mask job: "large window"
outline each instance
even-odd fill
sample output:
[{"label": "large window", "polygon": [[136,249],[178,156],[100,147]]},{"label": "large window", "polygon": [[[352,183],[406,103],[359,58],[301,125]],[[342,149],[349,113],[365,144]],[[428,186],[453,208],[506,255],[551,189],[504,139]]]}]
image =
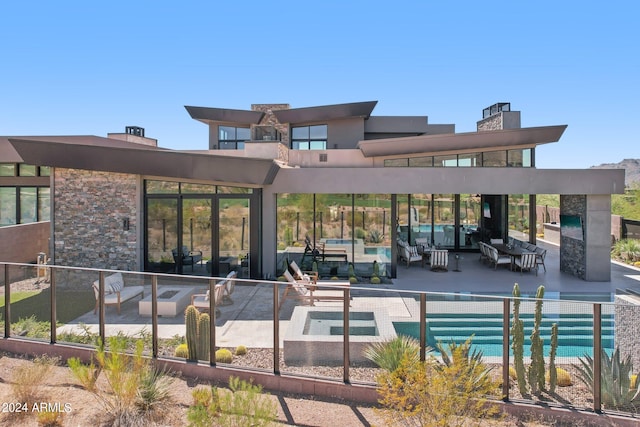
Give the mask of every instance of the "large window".
[{"label": "large window", "polygon": [[250,129],[246,128],[227,126],[219,126],[219,130],[218,143],[219,149],[243,149],[245,141],[251,140]]},{"label": "large window", "polygon": [[326,150],[327,146],[327,125],[314,125],[312,126],[292,127],[292,140],[291,138],[292,149],[305,150]]},{"label": "large window", "polygon": [[50,191],[48,187],[22,187],[9,186],[5,187],[0,187],[0,226],[18,224],[22,224],[49,220],[50,212]]}]

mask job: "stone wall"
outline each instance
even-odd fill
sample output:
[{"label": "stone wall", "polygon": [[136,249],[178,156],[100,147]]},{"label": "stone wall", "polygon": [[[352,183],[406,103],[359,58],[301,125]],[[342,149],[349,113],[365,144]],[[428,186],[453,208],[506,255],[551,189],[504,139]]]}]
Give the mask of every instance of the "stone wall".
[{"label": "stone wall", "polygon": [[615,295],[615,345],[620,351],[622,357],[631,357],[632,362],[636,373],[640,365],[640,348],[637,344],[637,337],[640,336],[640,298],[629,295]]},{"label": "stone wall", "polygon": [[488,117],[477,122],[477,131],[486,131],[499,130],[503,129],[503,125],[502,114],[495,114],[495,115]]},{"label": "stone wall", "polygon": [[[288,147],[289,145],[289,129],[288,124],[283,124],[279,123],[276,117],[273,113],[273,111],[290,109],[289,104],[251,104],[251,110],[266,113],[260,122],[258,126],[273,126],[280,134],[280,142]],[[256,125],[252,125],[252,131],[254,126]]]},{"label": "stone wall", "polygon": [[[126,270],[138,270],[137,236],[138,232],[138,177],[134,175],[80,170],[55,168],[54,173],[54,243],[53,262],[58,265]],[[124,222],[128,219],[128,227]]]},{"label": "stone wall", "polygon": [[[579,240],[563,236],[561,232],[560,241],[560,271],[571,274],[582,279],[586,279],[586,244],[585,240]],[[573,215],[581,217],[583,222],[583,226],[586,226],[586,199],[586,195],[560,195],[560,210],[563,215]]]}]

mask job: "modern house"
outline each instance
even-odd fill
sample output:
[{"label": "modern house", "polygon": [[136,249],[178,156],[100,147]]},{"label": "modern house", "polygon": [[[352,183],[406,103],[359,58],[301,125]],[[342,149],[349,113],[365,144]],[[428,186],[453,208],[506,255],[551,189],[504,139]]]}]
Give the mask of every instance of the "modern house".
[{"label": "modern house", "polygon": [[244,277],[262,278],[277,275],[284,257],[305,257],[324,247],[337,272],[346,261],[359,265],[382,262],[388,275],[396,277],[397,239],[413,242],[418,236],[450,251],[477,251],[479,241],[510,236],[533,242],[545,218],[536,218],[536,194],[561,194],[562,233],[560,269],[588,281],[610,281],[611,194],[624,193],[624,170],[542,170],[535,167],[537,145],[558,142],[567,125],[521,128],[520,112],[512,111],[509,103],[497,103],[485,109],[475,132],[457,133],[453,124],[430,124],[427,116],[372,116],[376,101],[291,109],[288,104],[255,104],[248,110],[186,106],[191,117],[209,127],[208,150],[178,151],[159,148],[156,140],[145,137],[143,128],[128,127],[125,133],[106,136],[5,137],[20,159],[0,160],[0,164],[33,165],[50,173],[52,233],[50,255],[54,263],[90,267],[222,275],[235,268]]}]

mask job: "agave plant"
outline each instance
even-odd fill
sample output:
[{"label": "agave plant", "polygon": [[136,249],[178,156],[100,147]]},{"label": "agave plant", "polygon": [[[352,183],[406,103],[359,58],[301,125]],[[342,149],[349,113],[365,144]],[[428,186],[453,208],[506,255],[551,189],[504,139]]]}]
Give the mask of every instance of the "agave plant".
[{"label": "agave plant", "polygon": [[[367,347],[364,352],[364,356],[381,368],[389,372],[393,372],[397,369],[404,358],[408,358],[408,363],[414,364],[419,362],[419,352],[420,346],[418,341],[414,338],[404,335],[400,335],[390,340],[383,342],[376,342]],[[428,347],[426,351],[432,351]]]},{"label": "agave plant", "polygon": [[640,240],[634,239],[623,239],[616,242],[612,250],[612,253],[615,257],[623,259],[627,261],[632,262],[640,259]]},{"label": "agave plant", "polygon": [[[633,368],[630,356],[621,358],[619,348],[614,351],[611,358],[603,349],[601,355],[602,364],[601,373],[601,392],[602,404],[609,409],[622,409],[635,408],[640,402],[640,389],[637,384],[632,384],[632,380]],[[579,358],[580,365],[574,365],[578,372],[578,376],[583,383],[592,389],[594,384],[593,359],[591,356],[585,354],[584,358]]]}]

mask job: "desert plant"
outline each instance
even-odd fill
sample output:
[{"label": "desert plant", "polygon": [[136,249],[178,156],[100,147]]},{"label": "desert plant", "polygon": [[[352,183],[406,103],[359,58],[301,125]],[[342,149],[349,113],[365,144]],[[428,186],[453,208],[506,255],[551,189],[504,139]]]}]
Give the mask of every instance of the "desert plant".
[{"label": "desert plant", "polygon": [[[556,367],[555,369],[556,373],[555,372],[556,380],[556,385],[562,387],[566,387],[572,385],[572,381],[570,373],[564,369]],[[545,378],[547,382],[551,383],[551,368],[545,373]],[[550,388],[550,392],[554,393],[553,392]]]},{"label": "desert plant", "polygon": [[380,243],[382,242],[384,237],[380,231],[376,229],[371,229],[369,232],[369,241],[372,243]]},{"label": "desert plant", "polygon": [[377,260],[374,260],[373,262],[372,271],[372,275],[375,277],[379,277],[380,273],[380,268],[378,263]]},{"label": "desert plant", "polygon": [[190,360],[197,360],[198,356],[197,351],[198,340],[197,335],[198,320],[199,312],[195,306],[191,305],[185,309],[186,338],[189,355],[188,358]]},{"label": "desert plant", "polygon": [[613,247],[611,252],[614,257],[621,259],[628,262],[633,262],[640,259],[640,240],[636,239],[623,239],[616,242]]},{"label": "desert plant", "polygon": [[[610,358],[603,348],[601,355],[601,392],[602,404],[608,409],[626,409],[633,408],[634,412],[640,400],[640,389],[636,383],[635,387],[631,387],[631,379],[633,372],[632,362],[630,356],[621,357],[619,348],[616,349]],[[578,378],[593,391],[594,377],[594,369],[593,358],[585,353],[584,357],[579,358],[580,365],[574,365],[578,372]]]},{"label": "desert plant", "polygon": [[38,424],[43,427],[55,427],[63,425],[64,412],[56,411],[51,411],[48,410],[44,411],[39,411],[36,416]]},{"label": "desert plant", "polygon": [[414,362],[405,356],[395,371],[385,371],[378,378],[380,402],[387,410],[380,412],[386,425],[452,426],[484,425],[487,418],[495,416],[499,412],[496,404],[490,404],[486,396],[495,394],[497,386],[488,375],[483,382],[474,384],[467,379],[463,373],[467,369],[463,363],[453,363],[449,366],[439,365],[433,357],[424,362]]},{"label": "desert plant", "polygon": [[[111,417],[112,425],[143,425],[155,415],[159,414],[163,403],[170,399],[169,390],[172,382],[165,372],[157,370],[148,359],[143,358],[143,340],[136,341],[136,348],[133,355],[124,353],[127,347],[127,340],[122,337],[114,336],[109,338],[109,353],[105,349],[104,343],[100,342],[95,356],[96,364],[92,363],[88,366],[83,365],[78,358],[72,358],[67,361],[73,375],[87,391],[91,392],[104,409]],[[99,386],[97,380],[101,372],[104,376],[104,385]]]},{"label": "desert plant", "polygon": [[530,338],[531,342],[530,350],[531,352],[531,362],[528,371],[528,381],[531,392],[535,394],[544,389],[545,383],[545,377],[544,344],[540,334],[540,330],[542,321],[542,309],[544,293],[544,286],[539,286],[536,295],[534,320],[534,324]]},{"label": "desert plant", "polygon": [[381,283],[381,279],[377,276],[373,276],[372,278],[371,276],[370,283],[373,284],[379,284]]},{"label": "desert plant", "polygon": [[403,359],[407,359],[411,363],[417,363],[419,360],[420,343],[414,338],[404,335],[400,335],[392,339],[384,342],[377,342],[372,344],[365,349],[364,354],[365,358],[371,361],[384,370],[391,372],[397,369]]},{"label": "desert plant", "polygon": [[218,363],[231,363],[233,359],[233,355],[230,350],[226,349],[220,349],[215,352],[215,361]]},{"label": "desert plant", "polygon": [[212,420],[218,416],[220,408],[217,389],[214,387],[196,387],[192,391],[193,404],[187,409],[187,419],[190,427],[208,427],[212,425]]},{"label": "desert plant", "polygon": [[519,285],[516,283],[513,289],[513,318],[511,331],[512,339],[512,347],[514,358],[514,366],[516,374],[516,379],[519,390],[522,395],[527,394],[526,373],[524,365],[524,322],[519,318],[520,297],[521,297]]},{"label": "desert plant", "polygon": [[223,426],[252,425],[250,426],[266,426],[273,425],[277,416],[276,405],[263,394],[262,386],[250,383],[233,376],[229,378],[229,388],[230,392],[224,393],[219,393],[219,403],[221,410],[219,420],[219,424]]},{"label": "desert plant", "polygon": [[58,363],[59,359],[43,355],[34,359],[33,362],[20,366],[13,371],[12,378],[11,389],[15,402],[19,402],[26,405],[30,410],[33,404],[43,399],[44,387],[44,382],[47,378],[49,373],[54,365]]},{"label": "desert plant", "polygon": [[349,279],[350,284],[357,284],[358,282],[358,280],[356,276],[350,276]]},{"label": "desert plant", "polygon": [[210,331],[210,317],[207,313],[203,313],[198,316],[198,328],[197,332],[198,336],[197,338],[198,342],[197,352],[199,360],[209,360],[210,350],[210,342],[211,338]]},{"label": "desert plant", "polygon": [[174,351],[174,356],[176,357],[185,358],[185,359],[189,357],[188,348],[186,342],[182,344],[178,345]]},{"label": "desert plant", "polygon": [[[484,388],[487,381],[491,381],[490,374],[492,368],[488,367],[482,361],[483,351],[475,349],[471,350],[473,335],[463,343],[459,344],[452,341],[448,343],[446,347],[440,342],[435,345],[440,353],[444,366],[452,370],[454,369],[467,379],[468,382],[466,386],[467,389],[475,390],[475,388]],[[436,369],[444,369],[440,366],[436,365]]]},{"label": "desert plant", "polygon": [[247,350],[246,346],[242,345],[240,345],[236,347],[235,354],[238,356],[245,355],[247,354]]},{"label": "desert plant", "polygon": [[558,383],[558,369],[556,368],[555,361],[557,352],[558,342],[558,328],[557,323],[553,323],[551,330],[551,346],[549,358],[549,362],[548,379],[545,375],[545,378],[549,384],[549,391],[554,394],[556,387]]}]

